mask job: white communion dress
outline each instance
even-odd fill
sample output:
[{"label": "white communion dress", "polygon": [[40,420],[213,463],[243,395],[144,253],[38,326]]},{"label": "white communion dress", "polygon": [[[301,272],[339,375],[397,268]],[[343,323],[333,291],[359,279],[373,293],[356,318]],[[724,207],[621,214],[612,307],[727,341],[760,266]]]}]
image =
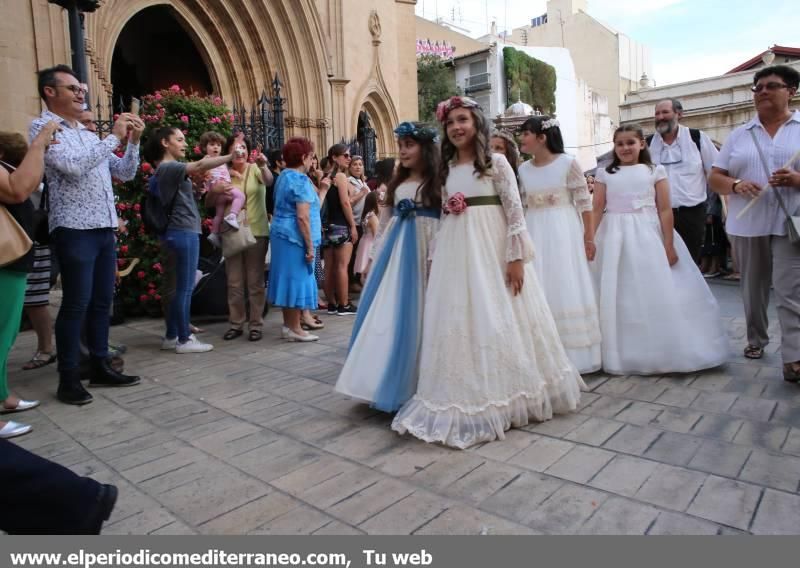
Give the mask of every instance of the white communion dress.
[{"label": "white communion dress", "polygon": [[539,167],[529,160],[519,168],[519,177],[527,198],[526,224],[535,248],[534,268],[542,286],[568,357],[582,374],[598,371],[601,367],[601,336],[596,295],[584,244],[584,235],[581,213],[592,210],[592,200],[581,169],[574,157],[561,153],[549,164]]},{"label": "white communion dress", "polygon": [[728,340],[723,327],[717,302],[679,235],[673,230],[674,248],[680,260],[670,267],[665,251],[660,221],[655,202],[655,183],[667,177],[663,166],[650,167],[643,164],[622,166],[613,175],[599,168],[596,182],[606,184],[606,212],[596,232],[597,253],[592,268],[597,290],[603,341],[602,356],[604,371],[615,374],[659,374],[675,372],[690,372],[722,365],[729,355]]},{"label": "white communion dress", "polygon": [[427,280],[429,247],[439,224],[440,208],[426,208],[416,201],[419,182],[404,182],[395,189],[395,208],[387,207],[380,209],[381,221],[373,252],[373,261],[361,298],[352,333],[349,352],[335,387],[336,391],[367,402],[373,407],[386,412],[394,412],[413,395],[416,389],[419,364],[419,350],[421,338],[424,296]]},{"label": "white communion dress", "polygon": [[[555,414],[575,411],[579,402],[583,380],[566,355],[545,298],[530,261],[533,251],[513,171],[503,155],[493,155],[491,172],[479,178],[472,164],[452,165],[443,192],[443,202],[462,193],[468,207],[459,214],[449,213],[442,219],[436,240],[426,298],[417,393],[400,409],[391,426],[400,433],[408,432],[427,442],[439,442],[458,448],[466,448],[478,443],[504,438],[504,430],[549,419]],[[508,261],[524,260],[524,283],[520,294],[514,296],[505,281]]]}]

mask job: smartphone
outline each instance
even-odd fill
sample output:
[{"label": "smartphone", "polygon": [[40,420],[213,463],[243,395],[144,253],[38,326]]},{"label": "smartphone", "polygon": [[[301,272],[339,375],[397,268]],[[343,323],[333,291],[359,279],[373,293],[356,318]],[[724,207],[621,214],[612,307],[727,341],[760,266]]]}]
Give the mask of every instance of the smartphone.
[{"label": "smartphone", "polygon": [[139,115],[141,103],[139,99],[135,97],[133,97],[131,103],[131,108],[130,110],[131,114],[135,115]]}]

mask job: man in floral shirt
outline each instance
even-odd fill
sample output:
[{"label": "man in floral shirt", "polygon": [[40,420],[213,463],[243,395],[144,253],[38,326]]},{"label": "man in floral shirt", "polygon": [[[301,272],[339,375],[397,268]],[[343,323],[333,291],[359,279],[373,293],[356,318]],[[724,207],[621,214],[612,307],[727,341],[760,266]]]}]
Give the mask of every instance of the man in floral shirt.
[{"label": "man in floral shirt", "polygon": [[[85,317],[88,343],[92,361],[90,386],[120,387],[139,384],[139,377],[122,375],[110,367],[108,349],[109,315],[114,289],[116,263],[114,230],[118,227],[112,184],[112,176],[124,181],[134,178],[139,162],[139,141],[144,128],[143,120],[129,113],[122,113],[112,127],[112,133],[102,141],[81,123],[86,91],[72,70],[68,66],[61,65],[38,72],[38,91],[48,108],[31,124],[30,137],[34,138],[44,124],[52,120],[59,122],[61,129],[45,158],[45,174],[48,180],[49,202],[49,225],[54,249],[60,265],[63,297],[55,328],[58,357],[59,384],[57,396],[64,403],[82,405],[92,401],[92,397],[81,385],[79,372],[81,325]],[[126,144],[124,156],[120,157],[114,153],[121,144]]]}]

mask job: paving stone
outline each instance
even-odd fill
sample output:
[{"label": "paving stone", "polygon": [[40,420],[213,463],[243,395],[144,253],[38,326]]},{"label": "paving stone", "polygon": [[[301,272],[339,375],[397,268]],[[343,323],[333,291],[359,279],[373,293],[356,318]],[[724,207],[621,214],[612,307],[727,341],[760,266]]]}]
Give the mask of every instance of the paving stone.
[{"label": "paving stone", "polygon": [[449,502],[425,493],[418,492],[411,495],[393,505],[362,523],[359,528],[370,534],[412,534],[418,529],[440,514],[450,506]]},{"label": "paving stone", "polygon": [[546,534],[575,534],[579,528],[607,498],[606,493],[574,485],[565,485],[554,493],[535,510],[527,520],[527,524],[531,527]]},{"label": "paving stone", "polygon": [[383,479],[374,484],[329,506],[326,511],[333,516],[356,526],[412,494],[415,490],[413,486],[393,479]]},{"label": "paving stone", "polygon": [[501,488],[505,486],[522,473],[522,469],[489,460],[459,479],[448,485],[442,492],[448,496],[460,501],[476,505]]},{"label": "paving stone", "polygon": [[779,452],[783,446],[789,434],[790,427],[786,426],[778,425],[768,423],[752,422],[746,421],[738,432],[733,441],[738,444],[743,444],[760,447]]},{"label": "paving stone", "polygon": [[402,447],[395,448],[383,455],[379,461],[373,463],[372,466],[388,475],[401,478],[407,478],[426,468],[437,460],[442,459],[450,454],[451,450],[431,444],[427,444],[415,439]]},{"label": "paving stone", "polygon": [[754,398],[760,397],[768,384],[768,381],[763,379],[741,379],[731,380],[721,392],[734,393],[743,396]]},{"label": "paving stone", "polygon": [[[504,440],[499,440],[487,443],[470,450],[471,451],[485,458],[501,461],[505,461],[509,459],[538,440],[539,436],[524,430],[513,429],[506,432]],[[577,416],[581,418],[585,421],[587,417],[576,414],[569,416]],[[542,423],[547,424],[553,423],[553,421]]]},{"label": "paving stone", "polygon": [[367,487],[372,486],[383,478],[378,473],[366,468],[360,467],[352,471],[341,473],[299,494],[298,498],[320,509],[326,509],[334,504],[350,497]]},{"label": "paving stone", "polygon": [[299,507],[302,503],[298,500],[286,495],[274,491],[262,497],[256,499],[212,519],[199,526],[202,533],[211,535],[244,534],[255,529],[282,515]]},{"label": "paving stone", "polygon": [[364,532],[352,526],[334,520],[313,532],[312,535],[334,535],[338,536],[359,535],[364,535]]},{"label": "paving stone", "polygon": [[791,428],[786,439],[782,448],[782,451],[785,453],[800,456],[800,429],[796,428]]},{"label": "paving stone", "polygon": [[649,382],[642,384],[638,384],[624,393],[624,397],[630,399],[648,402],[652,402],[661,396],[668,388],[664,385],[660,385],[653,382]]},{"label": "paving stone", "polygon": [[530,528],[469,507],[457,506],[448,509],[415,531],[414,535],[533,535],[540,534]]},{"label": "paving stone", "polygon": [[689,468],[708,472],[729,477],[736,478],[750,455],[751,448],[722,442],[707,440],[702,445],[688,464]]},{"label": "paving stone", "polygon": [[613,398],[608,396],[600,396],[597,400],[582,410],[583,413],[594,416],[605,418],[614,418],[620,412],[632,404],[631,400]]},{"label": "paving stone", "polygon": [[618,431],[615,435],[604,444],[604,448],[620,452],[640,455],[645,452],[662,433],[662,431],[652,428],[644,426],[625,425],[622,429]]},{"label": "paving stone", "polygon": [[664,432],[650,447],[644,454],[644,457],[676,465],[684,465],[689,462],[703,443],[702,439],[692,436],[671,432]]},{"label": "paving stone", "polygon": [[692,410],[679,408],[668,408],[654,419],[651,424],[658,427],[675,432],[682,433],[687,433],[699,422],[703,415],[700,413]]},{"label": "paving stone", "polygon": [[700,420],[694,425],[690,432],[691,434],[708,437],[730,442],[734,440],[736,435],[744,423],[743,420],[725,415],[709,414],[704,414]]},{"label": "paving stone", "polygon": [[334,519],[315,509],[301,505],[273,519],[261,526],[249,532],[249,534],[294,535],[305,535],[310,534],[334,521]]},{"label": "paving stone", "polygon": [[322,455],[320,459],[275,479],[270,482],[271,485],[293,496],[297,496],[333,478],[339,478],[342,474],[349,475],[359,469],[357,465],[351,462],[343,460],[334,456]]},{"label": "paving stone", "polygon": [[177,520],[168,510],[162,507],[151,507],[138,513],[116,522],[103,524],[102,535],[137,535],[150,534],[160,529],[173,523]]},{"label": "paving stone", "polygon": [[584,446],[577,446],[546,470],[546,474],[583,484],[587,482],[591,478],[610,461],[614,458],[615,454],[605,450]]},{"label": "paving stone", "polygon": [[755,516],[751,529],[754,534],[787,535],[797,535],[800,527],[800,496],[772,490],[766,489]]},{"label": "paving stone", "polygon": [[800,480],[800,458],[770,453],[757,449],[752,452],[739,477],[744,480],[761,485],[797,493]]},{"label": "paving stone", "polygon": [[768,421],[776,407],[777,403],[773,401],[744,396],[740,396],[730,409],[730,414],[751,420],[764,422]]},{"label": "paving stone", "polygon": [[784,424],[800,428],[800,406],[782,401],[778,401],[777,407],[770,420],[771,422]]},{"label": "paving stone", "polygon": [[683,511],[688,507],[698,490],[703,484],[707,476],[704,474],[664,464],[660,464],[635,495],[637,499],[669,509]]},{"label": "paving stone", "polygon": [[616,376],[612,376],[605,382],[594,389],[594,392],[603,395],[608,395],[614,397],[622,395],[634,387],[637,383],[630,379]]},{"label": "paving stone", "polygon": [[738,397],[735,393],[711,392],[703,392],[692,402],[691,407],[695,409],[707,412],[725,413],[728,412]]},{"label": "paving stone", "polygon": [[481,457],[467,453],[460,452],[451,454],[437,461],[415,474],[411,479],[413,483],[422,485],[433,490],[444,490],[452,484],[466,476],[484,464],[486,460]]},{"label": "paving stone", "polygon": [[541,472],[545,470],[571,450],[576,444],[555,439],[547,438],[543,437],[527,448],[523,450],[510,459],[509,463],[528,469]]},{"label": "paving stone", "polygon": [[712,372],[700,373],[698,377],[692,384],[692,388],[712,392],[721,391],[725,389],[731,381],[731,378],[728,373],[718,372]]},{"label": "paving stone", "polygon": [[597,510],[588,521],[583,524],[577,532],[581,534],[602,535],[640,535],[644,534],[659,514],[659,510],[654,507],[617,497],[611,497]]},{"label": "paving stone", "polygon": [[[557,437],[561,437],[573,430],[585,422],[589,417],[585,415],[576,413],[558,416],[551,420],[539,423],[530,424],[522,429],[526,430],[539,434]],[[511,430],[506,433],[507,438],[509,434],[516,430]],[[582,399],[586,396],[584,392]],[[487,445],[496,444],[493,442]]]},{"label": "paving stone", "polygon": [[701,394],[701,391],[693,388],[679,386],[677,387],[670,387],[657,398],[655,400],[657,403],[670,406],[684,407],[689,407],[694,400]]},{"label": "paving stone", "polygon": [[663,406],[646,402],[641,402],[637,401],[632,403],[631,405],[624,409],[615,416],[615,420],[617,421],[640,425],[646,425],[650,423],[664,410]]},{"label": "paving stone", "polygon": [[591,486],[618,494],[630,497],[634,496],[644,483],[659,466],[656,462],[628,456],[618,455],[601,470],[588,482]]},{"label": "paving stone", "polygon": [[747,531],[763,490],[752,485],[711,475],[706,481],[687,511],[690,514]]},{"label": "paving stone", "polygon": [[564,485],[563,481],[545,475],[534,473],[523,473],[482,502],[480,508],[509,517],[525,525],[540,504],[557,490]]},{"label": "paving stone", "polygon": [[606,419],[594,417],[591,417],[564,436],[565,439],[576,442],[598,446],[604,443],[618,431],[623,427],[622,423]]},{"label": "paving stone", "polygon": [[705,521],[687,515],[665,511],[661,511],[655,522],[647,533],[649,535],[718,535],[720,528],[718,525]]}]

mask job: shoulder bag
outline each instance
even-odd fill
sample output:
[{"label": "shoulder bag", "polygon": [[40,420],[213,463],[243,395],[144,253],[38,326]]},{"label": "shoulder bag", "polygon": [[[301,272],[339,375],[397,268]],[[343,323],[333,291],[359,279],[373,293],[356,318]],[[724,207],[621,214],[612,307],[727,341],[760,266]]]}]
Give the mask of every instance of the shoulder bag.
[{"label": "shoulder bag", "polygon": [[[226,226],[221,232],[222,246],[222,253],[225,258],[229,258],[242,252],[256,244],[256,239],[253,235],[247,220],[246,204],[238,214],[237,218],[240,228],[236,230]],[[252,166],[248,165],[242,189],[246,196],[246,190],[252,168]]]}]

